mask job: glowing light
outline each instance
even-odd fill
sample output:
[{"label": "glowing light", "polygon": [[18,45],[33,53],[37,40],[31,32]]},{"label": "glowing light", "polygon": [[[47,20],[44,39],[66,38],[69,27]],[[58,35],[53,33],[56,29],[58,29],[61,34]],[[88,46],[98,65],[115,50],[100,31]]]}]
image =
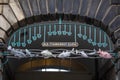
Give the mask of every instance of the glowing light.
[{"label": "glowing light", "polygon": [[50,68],[42,68],[44,69],[35,70],[35,71],[48,72],[71,72],[68,70],[62,69]]}]

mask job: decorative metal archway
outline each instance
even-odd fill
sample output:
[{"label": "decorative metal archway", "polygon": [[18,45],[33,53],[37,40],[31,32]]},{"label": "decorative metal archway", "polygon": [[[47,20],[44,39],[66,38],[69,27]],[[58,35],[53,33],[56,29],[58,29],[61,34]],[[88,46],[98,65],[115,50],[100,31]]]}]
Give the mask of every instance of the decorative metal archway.
[{"label": "decorative metal archway", "polygon": [[[113,43],[112,42],[107,34],[101,29],[92,25],[90,25],[82,23],[72,22],[63,21],[62,22],[61,17],[57,23],[57,21],[49,22],[39,23],[35,23],[31,25],[28,25],[19,29],[15,32],[14,33],[10,38],[8,42],[8,45],[11,45],[12,47],[19,48],[30,48],[30,49],[34,48],[38,49],[53,48],[74,48],[74,47],[78,49],[97,49],[102,48],[100,49],[106,50],[112,52],[114,49]],[[85,44],[86,44],[86,46],[82,46]]]}]

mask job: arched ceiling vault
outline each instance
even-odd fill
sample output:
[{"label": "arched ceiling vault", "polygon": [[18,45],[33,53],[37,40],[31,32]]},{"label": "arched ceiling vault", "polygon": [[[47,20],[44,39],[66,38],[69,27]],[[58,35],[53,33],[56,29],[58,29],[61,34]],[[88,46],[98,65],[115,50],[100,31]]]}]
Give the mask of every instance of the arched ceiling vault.
[{"label": "arched ceiling vault", "polygon": [[[58,14],[62,14],[62,18],[65,20],[74,20],[87,23],[90,24],[96,25],[96,26],[100,27],[105,30],[111,38],[114,43],[117,43],[117,46],[120,46],[120,1],[118,0],[0,0],[0,42],[5,42],[5,41],[15,30],[28,24],[33,24],[31,23],[37,22],[49,20],[53,20],[58,19]],[[48,18],[49,16],[49,19]]]}]

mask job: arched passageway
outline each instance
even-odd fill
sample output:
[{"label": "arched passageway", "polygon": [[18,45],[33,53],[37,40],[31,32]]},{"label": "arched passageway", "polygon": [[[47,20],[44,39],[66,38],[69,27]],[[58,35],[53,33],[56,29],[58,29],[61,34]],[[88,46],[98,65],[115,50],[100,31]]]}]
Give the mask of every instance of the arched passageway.
[{"label": "arched passageway", "polygon": [[[44,36],[45,32],[49,32],[50,29],[49,26],[50,23],[52,27],[51,31],[55,31],[54,26],[57,26],[56,32],[59,31],[58,27],[62,26],[60,34],[54,33],[58,35],[56,35],[52,34],[52,37],[50,37],[51,33],[46,34],[47,39],[45,39],[49,42],[51,41],[56,42],[54,41],[61,42],[79,42],[74,45],[71,45],[78,49],[84,49],[82,48],[89,49],[94,49],[98,50],[100,48],[104,50],[119,52],[120,36],[120,7],[119,0],[68,0],[33,0],[1,0],[0,3],[0,40],[1,46],[0,48],[1,52],[4,51],[2,44],[4,43],[8,45],[12,45],[12,47],[17,48],[27,48],[31,49],[34,48],[38,49],[39,48],[46,49],[50,49],[56,48],[54,45],[52,48],[50,47],[51,45],[43,46],[38,46],[43,42],[45,37]],[[88,69],[92,72],[93,70],[93,75],[91,79],[98,79],[99,78],[103,80],[103,75],[105,78],[105,80],[109,80],[115,77],[106,77],[112,74],[109,74],[112,70],[110,71],[109,69],[113,68],[111,63],[111,61],[102,59],[97,61],[98,60],[94,59],[92,60],[86,60],[81,62],[82,64],[83,62],[86,67],[92,66]],[[17,65],[22,66],[25,64],[21,63],[25,61],[21,60],[16,60],[10,59],[8,63],[4,66],[4,70],[6,71],[11,70],[11,72],[6,72],[8,75],[13,74],[18,67]],[[27,43],[27,40],[29,40],[29,34],[30,29],[31,29],[32,36],[30,37],[33,37],[32,42],[32,44],[29,44],[30,40]],[[41,35],[38,34],[38,32],[39,34],[38,26],[40,25],[42,26],[41,30],[43,31]],[[67,48],[63,45],[62,46],[61,48],[69,49],[71,49],[74,47],[67,46]],[[97,73],[101,71],[99,76],[95,77],[94,72]],[[72,26],[71,30],[72,34],[70,33],[69,32],[69,26]],[[34,33],[39,35],[38,36],[37,40],[34,34]],[[27,63],[32,62],[35,66],[35,62],[31,60]],[[92,36],[90,39],[90,30],[91,29]],[[44,26],[47,26],[46,31]],[[104,37],[104,33],[107,36],[107,37]],[[21,31],[20,35],[20,37],[19,35],[19,31]],[[95,32],[97,36],[95,39]],[[20,42],[18,38],[21,37]],[[115,75],[114,73],[114,69],[113,69],[113,75]],[[16,79],[13,77],[11,77],[11,79]],[[66,30],[65,31],[65,26],[67,26]],[[80,33],[80,31],[82,33],[82,37]],[[102,36],[100,38],[100,32]],[[14,43],[14,37],[16,40]],[[60,44],[66,44],[64,43],[58,43]],[[85,44],[87,46],[81,46]],[[92,62],[88,64],[88,61]],[[57,45],[57,47],[60,46],[61,45]],[[105,39],[106,38],[106,42],[104,41]],[[25,38],[24,34],[26,34]],[[92,65],[94,65],[93,69]],[[34,45],[39,44],[36,46]],[[54,63],[54,61],[51,62]],[[31,25],[32,27],[30,28]],[[76,33],[76,38],[75,36]],[[110,66],[105,66],[108,65]],[[69,74],[72,75],[74,74]]]}]

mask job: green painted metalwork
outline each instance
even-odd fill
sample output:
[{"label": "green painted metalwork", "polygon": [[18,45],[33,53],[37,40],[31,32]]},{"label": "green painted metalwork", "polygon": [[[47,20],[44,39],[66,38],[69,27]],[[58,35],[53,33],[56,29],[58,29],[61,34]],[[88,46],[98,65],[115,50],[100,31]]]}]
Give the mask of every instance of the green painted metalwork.
[{"label": "green painted metalwork", "polygon": [[[86,24],[71,22],[73,23],[69,22],[63,22],[61,21],[63,20],[59,19],[58,23],[44,23],[46,24],[37,23],[30,25],[25,26],[27,27],[23,27],[16,31],[11,37],[9,41],[9,45],[11,45],[13,47],[25,47],[38,39],[40,39],[44,42],[46,42],[46,35],[50,37],[51,36],[67,36],[69,37],[74,36],[74,41],[72,42],[80,42],[76,39],[78,38],[81,39],[85,41],[93,46],[96,46],[100,48],[102,47],[106,47],[109,46],[111,51],[113,47],[112,47],[111,43],[112,43],[107,34],[102,30],[101,29],[94,26],[94,27],[90,25]],[[22,31],[24,35],[23,34],[24,38],[23,36],[23,42],[21,39],[22,35],[21,37],[21,33]],[[28,33],[28,36],[26,36],[26,33]],[[96,34],[98,33],[99,35]],[[16,36],[17,35],[19,36]]]},{"label": "green painted metalwork", "polygon": [[22,43],[22,47],[25,47],[26,45],[26,27],[24,30],[24,41]]},{"label": "green painted metalwork", "polygon": [[84,31],[83,40],[86,40],[87,38],[86,32],[87,33],[86,29],[86,25],[84,25]]},{"label": "green painted metalwork", "polygon": [[46,42],[46,25],[44,25],[44,42]]},{"label": "green painted metalwork", "polygon": [[[91,32],[91,25],[89,28],[89,36],[88,43],[92,43],[92,40],[91,35],[92,37]],[[101,37],[100,36],[100,38],[101,38]]]},{"label": "green painted metalwork", "polygon": [[41,26],[40,25],[38,30],[40,31],[37,33],[37,37],[38,39],[41,38]]},{"label": "green painted metalwork", "polygon": [[75,42],[77,42],[77,37],[76,32],[77,34],[76,29],[76,23],[74,26],[75,29],[74,30],[75,35],[74,36]]}]

